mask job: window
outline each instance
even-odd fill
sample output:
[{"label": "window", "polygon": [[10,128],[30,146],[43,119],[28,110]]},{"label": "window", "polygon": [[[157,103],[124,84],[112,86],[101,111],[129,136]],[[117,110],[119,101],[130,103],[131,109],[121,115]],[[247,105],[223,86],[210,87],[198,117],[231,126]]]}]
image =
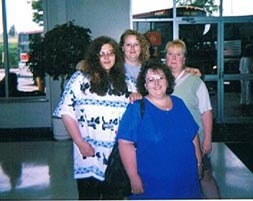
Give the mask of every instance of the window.
[{"label": "window", "polygon": [[241,16],[252,15],[253,13],[252,6],[252,0],[223,0],[223,16]]},{"label": "window", "polygon": [[[6,0],[2,2],[4,7],[5,4],[6,11],[1,17],[3,16],[4,22],[2,19],[4,30],[1,30],[1,35],[6,37],[1,37],[0,44],[0,48],[1,52],[0,57],[0,97],[13,97],[36,96],[41,96],[45,95],[45,89],[40,85],[42,79],[34,77],[26,63],[29,57],[28,53],[29,51],[31,41],[39,34],[43,33],[43,23],[42,0]],[[4,51],[4,47],[8,47],[6,51]]]}]

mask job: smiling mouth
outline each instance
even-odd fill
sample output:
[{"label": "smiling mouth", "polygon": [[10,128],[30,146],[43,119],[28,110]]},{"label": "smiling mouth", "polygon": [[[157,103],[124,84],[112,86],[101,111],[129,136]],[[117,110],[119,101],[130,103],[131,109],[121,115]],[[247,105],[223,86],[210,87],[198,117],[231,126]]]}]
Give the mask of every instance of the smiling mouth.
[{"label": "smiling mouth", "polygon": [[152,88],[155,90],[161,90],[162,87],[161,86],[157,86],[157,87]]}]

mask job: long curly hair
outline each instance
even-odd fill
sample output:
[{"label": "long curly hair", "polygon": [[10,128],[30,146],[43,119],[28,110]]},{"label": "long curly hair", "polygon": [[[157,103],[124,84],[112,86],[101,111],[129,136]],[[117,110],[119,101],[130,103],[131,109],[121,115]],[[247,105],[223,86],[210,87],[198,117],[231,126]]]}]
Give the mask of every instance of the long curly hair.
[{"label": "long curly hair", "polygon": [[[109,37],[105,36],[100,36],[92,41],[85,56],[84,67],[81,69],[84,74],[90,75],[90,86],[89,88],[91,92],[103,96],[107,94],[107,93],[119,96],[127,92],[127,85],[125,81],[124,61],[122,52],[120,50],[119,46],[115,40]],[[99,57],[99,53],[103,45],[110,44],[113,48],[115,56],[115,63],[108,74],[102,67],[100,63]],[[87,90],[87,86],[83,91]]]},{"label": "long curly hair", "polygon": [[141,64],[143,64],[150,58],[150,54],[149,49],[150,45],[148,41],[144,35],[134,30],[128,29],[121,35],[119,44],[121,49],[121,51],[123,47],[125,42],[125,38],[130,35],[132,35],[136,36],[136,37],[139,42],[141,47],[141,51],[139,61],[140,59]]},{"label": "long curly hair", "polygon": [[173,93],[174,85],[175,85],[174,81],[175,79],[168,67],[157,59],[150,59],[142,66],[138,77],[137,80],[137,89],[139,93],[143,96],[149,95],[148,94],[148,92],[145,86],[147,72],[150,70],[155,71],[162,70],[160,71],[164,72],[168,85],[165,93],[169,95]]}]

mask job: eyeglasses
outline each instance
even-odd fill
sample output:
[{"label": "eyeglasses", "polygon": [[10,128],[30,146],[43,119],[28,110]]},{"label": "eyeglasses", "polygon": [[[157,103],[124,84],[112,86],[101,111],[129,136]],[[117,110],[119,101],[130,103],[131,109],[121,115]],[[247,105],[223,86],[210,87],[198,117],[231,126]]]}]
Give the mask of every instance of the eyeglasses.
[{"label": "eyeglasses", "polygon": [[100,58],[105,57],[103,58],[107,57],[111,57],[115,55],[114,51],[112,50],[105,52],[102,51],[98,53],[98,55]]},{"label": "eyeglasses", "polygon": [[146,80],[146,84],[150,84],[151,85],[156,83],[156,81],[159,82],[164,82],[166,80],[165,75],[155,75],[151,77],[148,77],[144,80]]}]

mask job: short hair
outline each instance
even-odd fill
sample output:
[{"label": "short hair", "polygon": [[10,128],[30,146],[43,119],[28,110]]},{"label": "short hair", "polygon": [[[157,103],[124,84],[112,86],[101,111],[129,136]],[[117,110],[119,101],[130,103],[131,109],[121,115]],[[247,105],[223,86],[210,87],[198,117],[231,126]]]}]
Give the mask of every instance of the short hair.
[{"label": "short hair", "polygon": [[178,39],[171,41],[167,42],[165,49],[166,53],[167,51],[170,47],[179,47],[183,49],[184,56],[188,55],[187,54],[187,50],[186,45],[184,41],[180,39]]},{"label": "short hair", "polygon": [[174,85],[175,85],[174,81],[175,79],[170,70],[167,66],[156,59],[150,59],[142,66],[138,77],[137,80],[137,84],[136,84],[138,92],[143,96],[147,95],[148,93],[145,86],[147,72],[150,70],[155,71],[161,70],[165,75],[168,85],[165,93],[169,95],[173,93]]}]

